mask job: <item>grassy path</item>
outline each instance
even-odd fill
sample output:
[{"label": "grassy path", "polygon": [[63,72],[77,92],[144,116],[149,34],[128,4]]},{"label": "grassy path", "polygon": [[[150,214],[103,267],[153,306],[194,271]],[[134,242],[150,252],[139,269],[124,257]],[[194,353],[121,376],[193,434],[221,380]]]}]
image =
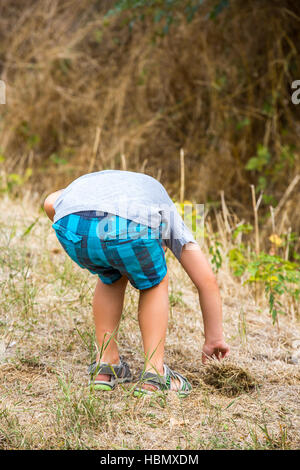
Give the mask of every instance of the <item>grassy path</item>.
[{"label": "grassy path", "polygon": [[[96,278],[72,264],[62,251],[46,217],[26,200],[21,205],[4,198],[0,202],[0,286],[1,294],[0,317],[0,449],[7,449],[232,449],[286,449],[299,448],[300,442],[299,364],[294,363],[300,347],[299,324],[285,317],[280,318],[280,329],[273,326],[267,308],[255,304],[248,287],[244,287],[231,277],[225,268],[218,274],[224,305],[225,335],[232,348],[230,359],[221,365],[216,364],[206,367],[201,366],[202,321],[196,294],[187,277],[173,257],[168,255],[170,278],[170,315],[166,362],[188,377],[193,385],[193,394],[183,401],[173,395],[151,398],[136,399],[131,395],[132,384],[117,389],[111,393],[99,394],[88,389],[87,367],[94,353],[94,334],[91,310],[92,296]],[[121,352],[130,364],[137,378],[143,359],[136,312],[138,293],[131,287],[127,290],[119,340]]]}]

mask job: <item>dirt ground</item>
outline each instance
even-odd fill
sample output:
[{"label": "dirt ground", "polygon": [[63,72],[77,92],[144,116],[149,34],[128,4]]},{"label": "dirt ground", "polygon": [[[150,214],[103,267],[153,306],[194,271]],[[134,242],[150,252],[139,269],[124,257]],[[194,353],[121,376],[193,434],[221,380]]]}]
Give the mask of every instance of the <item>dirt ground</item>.
[{"label": "dirt ground", "polygon": [[[89,390],[87,368],[95,352],[91,301],[97,278],[75,266],[62,250],[56,238],[50,222],[28,194],[21,202],[14,202],[4,195],[0,201],[0,283],[1,295],[0,320],[0,449],[297,449],[300,443],[300,370],[300,333],[297,319],[280,315],[279,324],[273,326],[267,307],[262,300],[255,302],[251,290],[232,277],[226,265],[217,273],[223,301],[226,340],[231,345],[231,356],[224,362],[201,365],[202,321],[196,291],[173,255],[167,254],[170,279],[170,315],[166,349],[166,363],[189,378],[194,389],[188,398],[180,399],[174,394],[136,399],[132,394],[134,383],[118,387],[115,391],[101,393]],[[143,364],[143,354],[137,319],[138,291],[128,286],[119,337],[121,354],[130,365],[136,380]]]}]

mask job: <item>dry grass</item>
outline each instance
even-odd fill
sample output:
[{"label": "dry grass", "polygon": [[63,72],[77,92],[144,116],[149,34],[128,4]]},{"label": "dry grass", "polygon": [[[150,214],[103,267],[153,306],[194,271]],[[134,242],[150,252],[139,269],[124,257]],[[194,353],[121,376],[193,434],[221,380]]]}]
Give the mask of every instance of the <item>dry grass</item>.
[{"label": "dry grass", "polygon": [[[53,191],[54,174],[56,187],[64,186],[76,177],[88,171],[126,166],[131,170],[145,169],[155,177],[159,176],[172,195],[178,198],[179,150],[184,147],[186,167],[186,197],[200,201],[215,200],[217,192],[222,189],[240,214],[249,213],[251,199],[244,183],[257,183],[261,175],[267,179],[266,193],[276,198],[260,206],[265,211],[280,200],[288,184],[299,171],[299,123],[297,106],[291,104],[291,82],[299,78],[299,5],[291,0],[252,1],[232,0],[215,21],[207,20],[207,14],[215,5],[215,0],[206,0],[191,24],[178,6],[175,23],[168,35],[162,37],[156,33],[164,24],[153,24],[152,16],[134,24],[132,30],[128,29],[129,14],[104,20],[103,15],[114,1],[76,0],[16,0],[0,4],[0,74],[7,84],[7,105],[0,108],[0,148],[6,159],[3,164],[7,172],[23,172],[27,168],[33,168],[32,184],[41,192]],[[245,163],[256,154],[258,143],[264,145],[270,152],[271,162],[263,172],[245,171]],[[298,205],[297,190],[294,190],[285,208],[284,229],[299,230],[299,221],[292,216]],[[289,156],[282,158],[283,148]]]},{"label": "dry grass", "polygon": [[247,370],[225,361],[220,363],[215,361],[206,367],[203,379],[205,383],[212,386],[222,394],[229,397],[236,396],[253,391],[259,384],[251,375]]},{"label": "dry grass", "polygon": [[[290,362],[290,357],[299,354],[299,322],[289,317],[280,316],[279,328],[273,326],[266,307],[255,304],[248,286],[243,287],[229,275],[225,267],[218,273],[223,298],[225,334],[232,349],[230,358],[222,364],[213,363],[205,367],[201,363],[202,321],[197,302],[197,296],[188,279],[174,259],[168,255],[171,306],[167,343],[166,363],[188,376],[193,385],[193,391],[189,398],[181,400],[171,394],[164,398],[136,399],[131,394],[132,384],[117,388],[113,393],[94,393],[88,389],[87,367],[94,352],[94,333],[91,309],[91,301],[96,279],[73,264],[61,250],[48,221],[31,200],[32,195],[28,194],[22,201],[14,202],[6,196],[0,201],[0,266],[1,305],[0,310],[0,448],[7,449],[256,449],[297,449],[300,443],[299,388],[299,366]],[[130,364],[136,380],[142,364],[142,349],[136,314],[138,292],[128,287],[119,339],[121,352]],[[25,237],[24,231],[37,217],[38,221]]]}]

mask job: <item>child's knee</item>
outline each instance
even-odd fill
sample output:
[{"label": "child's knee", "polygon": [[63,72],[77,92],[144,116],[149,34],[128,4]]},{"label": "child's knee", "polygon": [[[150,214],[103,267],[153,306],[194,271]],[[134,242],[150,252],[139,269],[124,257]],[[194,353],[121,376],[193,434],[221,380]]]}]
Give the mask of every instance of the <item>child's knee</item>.
[{"label": "child's knee", "polygon": [[49,195],[45,200],[43,205],[44,209],[48,216],[49,216],[51,212],[53,209],[53,203],[51,201],[51,195]]},{"label": "child's knee", "polygon": [[58,190],[60,191],[57,191],[48,195],[44,202],[44,209],[48,217],[52,220],[55,212],[53,206],[56,200],[59,196],[61,194],[62,190]]}]

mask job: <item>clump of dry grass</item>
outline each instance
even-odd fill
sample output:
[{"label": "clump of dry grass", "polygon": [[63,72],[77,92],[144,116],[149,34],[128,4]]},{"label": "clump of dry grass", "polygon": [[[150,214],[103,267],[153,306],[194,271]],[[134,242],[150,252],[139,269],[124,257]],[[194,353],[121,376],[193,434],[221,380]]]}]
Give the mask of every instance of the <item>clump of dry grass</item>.
[{"label": "clump of dry grass", "polygon": [[222,394],[228,397],[234,397],[244,393],[248,393],[254,390],[259,384],[258,382],[247,369],[238,366],[227,361],[221,362],[213,361],[206,366],[203,376],[203,381],[208,385],[212,386]]}]

